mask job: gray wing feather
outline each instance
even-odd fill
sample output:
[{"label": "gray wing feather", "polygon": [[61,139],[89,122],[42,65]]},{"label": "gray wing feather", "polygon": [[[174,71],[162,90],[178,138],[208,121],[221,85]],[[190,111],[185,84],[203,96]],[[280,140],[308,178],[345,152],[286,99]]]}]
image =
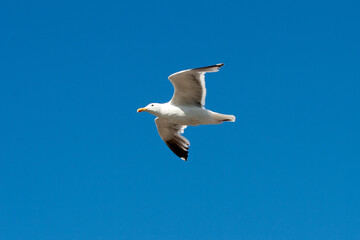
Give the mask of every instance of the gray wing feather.
[{"label": "gray wing feather", "polygon": [[187,160],[188,156],[188,151],[190,144],[189,140],[188,140],[183,136],[181,134],[187,126],[185,125],[181,125],[173,123],[170,122],[165,119],[160,118],[156,118],[155,121],[158,131],[159,134],[162,139],[173,152],[179,157],[185,161]]},{"label": "gray wing feather", "polygon": [[224,64],[220,63],[220,64],[213,65],[211,66],[186,70],[175,73],[169,76],[169,80],[170,80],[174,87],[174,94],[170,102],[175,105],[194,105],[202,108],[205,104],[206,93],[205,80],[205,72],[217,72]]}]

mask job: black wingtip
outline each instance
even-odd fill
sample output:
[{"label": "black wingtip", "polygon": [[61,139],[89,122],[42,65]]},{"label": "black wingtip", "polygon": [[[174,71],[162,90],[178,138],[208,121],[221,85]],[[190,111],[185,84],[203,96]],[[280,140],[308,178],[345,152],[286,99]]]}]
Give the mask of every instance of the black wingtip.
[{"label": "black wingtip", "polygon": [[[195,70],[205,70],[211,68],[219,68],[216,70],[220,70],[218,69],[220,68],[225,64],[223,63],[219,63],[214,65],[204,67],[196,68],[192,69]],[[212,72],[211,70],[210,72]]]},{"label": "black wingtip", "polygon": [[174,140],[171,139],[171,140],[165,142],[172,152],[174,153],[180,158],[185,161],[187,161],[188,155],[188,147],[183,148],[177,144]]}]

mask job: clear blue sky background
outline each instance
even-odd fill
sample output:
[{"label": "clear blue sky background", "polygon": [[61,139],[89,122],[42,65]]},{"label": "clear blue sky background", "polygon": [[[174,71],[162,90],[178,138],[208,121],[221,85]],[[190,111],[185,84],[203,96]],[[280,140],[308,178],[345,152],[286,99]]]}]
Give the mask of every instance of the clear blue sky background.
[{"label": "clear blue sky background", "polygon": [[[360,5],[359,1],[156,1],[1,1],[0,7],[0,239],[40,239],[49,240],[72,239],[286,239],[360,239],[360,115],[359,111],[360,95]],[[167,77],[174,72],[189,68],[211,65],[220,62],[226,63],[220,72],[207,75],[207,107],[215,111],[237,115],[237,122],[214,126],[189,127],[184,134],[191,142],[189,161],[184,163],[168,149],[157,134],[152,115],[136,113],[136,109],[152,102],[166,102],[171,98],[173,89]]]}]

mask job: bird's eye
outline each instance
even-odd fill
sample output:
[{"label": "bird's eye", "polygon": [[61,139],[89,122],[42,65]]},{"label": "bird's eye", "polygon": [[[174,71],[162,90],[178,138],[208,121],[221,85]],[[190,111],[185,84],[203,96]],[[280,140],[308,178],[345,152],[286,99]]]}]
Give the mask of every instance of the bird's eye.
[{"label": "bird's eye", "polygon": [[154,106],[154,104],[150,105],[153,106]]}]

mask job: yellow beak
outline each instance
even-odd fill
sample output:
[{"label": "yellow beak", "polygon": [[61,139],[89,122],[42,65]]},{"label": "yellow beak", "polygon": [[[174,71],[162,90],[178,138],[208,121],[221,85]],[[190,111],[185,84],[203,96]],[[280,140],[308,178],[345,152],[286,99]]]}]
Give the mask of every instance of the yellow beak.
[{"label": "yellow beak", "polygon": [[138,112],[142,112],[148,110],[145,108],[140,108],[136,111]]}]

